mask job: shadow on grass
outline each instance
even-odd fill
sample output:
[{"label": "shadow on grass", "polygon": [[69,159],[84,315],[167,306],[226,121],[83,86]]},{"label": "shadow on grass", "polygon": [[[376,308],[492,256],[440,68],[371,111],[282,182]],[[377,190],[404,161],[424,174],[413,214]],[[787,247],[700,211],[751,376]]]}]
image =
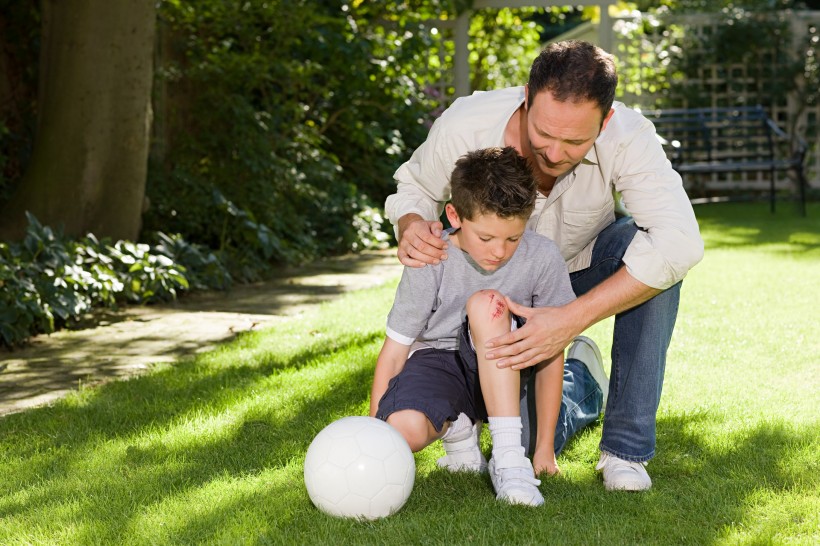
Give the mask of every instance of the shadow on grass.
[{"label": "shadow on grass", "polygon": [[779,253],[800,254],[816,257],[820,252],[820,203],[808,203],[806,217],[801,217],[794,211],[787,207],[780,208],[775,214],[769,212],[768,205],[759,203],[717,203],[695,206],[695,213],[701,228],[701,232],[709,249],[749,247],[754,246]]},{"label": "shadow on grass", "polygon": [[[793,531],[802,536],[810,532],[813,515],[810,498],[817,493],[817,467],[812,454],[817,452],[820,429],[817,424],[794,426],[781,422],[762,422],[732,433],[721,433],[719,438],[704,437],[703,429],[720,430],[713,416],[703,413],[663,417],[659,422],[663,454],[650,464],[655,487],[647,493],[607,492],[592,469],[595,462],[585,461],[585,470],[570,477],[544,479],[540,488],[545,497],[545,506],[535,509],[510,506],[495,500],[487,475],[453,474],[438,469],[417,476],[414,492],[400,513],[386,520],[367,524],[336,520],[311,509],[288,514],[286,535],[288,543],[364,543],[371,544],[424,541],[440,544],[711,544],[735,537],[733,530],[741,529],[741,539],[764,543],[788,541]],[[592,458],[600,431],[593,429],[582,444],[570,450],[570,457]],[[786,495],[799,498],[789,509],[773,510]],[[266,538],[281,543],[281,535],[267,533]]]},{"label": "shadow on grass", "polygon": [[[725,539],[736,525],[751,528],[763,541],[811,516],[805,507],[766,513],[767,504],[783,496],[817,495],[819,424],[791,425],[785,421],[760,421],[733,432],[722,431],[717,417],[703,412],[662,416],[658,424],[660,455],[649,466],[656,486],[646,494],[608,493],[592,470],[599,430],[592,429],[568,450],[568,457],[584,457],[587,470],[578,477],[545,480],[541,488],[548,502],[537,512],[496,502],[487,476],[453,475],[437,469],[419,474],[413,494],[401,513],[376,523],[360,523],[326,517],[310,504],[300,474],[305,451],[316,433],[334,419],[357,411],[366,400],[381,331],[317,340],[312,346],[285,358],[261,352],[218,367],[204,357],[125,382],[106,385],[76,401],[8,417],[1,421],[0,517],[13,525],[34,521],[43,526],[42,514],[51,514],[54,529],[101,520],[105,525],[78,538],[98,543],[116,543],[140,524],[166,522],[168,531],[155,530],[157,539],[179,544],[241,536],[258,543],[399,543],[427,537],[438,543],[514,543],[709,544]],[[233,355],[258,348],[273,338],[248,334],[225,348]],[[59,536],[57,530],[39,530],[39,536]],[[276,392],[274,399],[259,394]]]},{"label": "shadow on grass", "polygon": [[[654,486],[648,493],[605,492],[598,477],[589,475],[582,484],[560,480],[551,483],[546,498],[555,522],[570,543],[584,543],[579,527],[586,527],[590,536],[608,537],[605,542],[615,544],[712,544],[731,537],[734,529],[748,534],[744,536],[765,543],[787,541],[796,524],[802,526],[801,534],[810,530],[813,513],[809,499],[818,494],[818,468],[815,455],[820,447],[820,423],[793,425],[783,421],[762,421],[732,432],[722,432],[715,417],[704,412],[661,417],[658,422],[658,442],[660,453],[648,467]],[[793,495],[799,499],[790,510],[771,510],[783,502],[784,497]],[[709,430],[716,431],[714,438],[707,435]],[[590,518],[596,523],[589,529]]]},{"label": "shadow on grass", "polygon": [[[86,394],[80,406],[70,399],[55,406],[8,416],[0,422],[4,454],[1,481],[4,498],[0,495],[0,518],[27,518],[58,507],[65,499],[74,498],[72,516],[82,520],[108,521],[107,536],[94,539],[107,542],[126,530],[130,520],[147,507],[177,497],[225,476],[247,476],[286,464],[295,458],[301,458],[315,434],[331,420],[361,405],[368,393],[366,386],[372,378],[372,366],[365,362],[342,369],[332,380],[332,387],[319,391],[285,392],[269,407],[252,401],[259,392],[278,388],[280,373],[306,373],[328,367],[326,361],[340,358],[348,352],[372,345],[373,363],[382,333],[355,334],[323,340],[285,359],[263,354],[249,363],[223,367],[209,366],[206,357],[183,361],[170,368],[127,381],[108,384]],[[259,344],[259,340],[240,339],[226,348]],[[284,411],[277,403],[286,398],[290,400]]]}]

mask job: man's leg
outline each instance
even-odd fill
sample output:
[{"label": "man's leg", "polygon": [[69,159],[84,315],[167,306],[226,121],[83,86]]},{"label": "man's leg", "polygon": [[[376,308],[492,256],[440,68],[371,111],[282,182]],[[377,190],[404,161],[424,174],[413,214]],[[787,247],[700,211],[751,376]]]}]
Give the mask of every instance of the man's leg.
[{"label": "man's leg", "polygon": [[[681,282],[638,306],[615,316],[609,396],[605,411],[601,445],[602,452],[631,463],[644,463],[655,455],[656,416],[661,394],[667,352],[677,316]],[[622,218],[605,229],[599,236],[593,250],[592,262],[589,268],[571,274],[572,286],[577,295],[583,294],[610,276],[622,266],[623,255],[638,229],[630,218]],[[630,485],[623,488],[646,489],[652,484],[646,475],[643,484]]]}]

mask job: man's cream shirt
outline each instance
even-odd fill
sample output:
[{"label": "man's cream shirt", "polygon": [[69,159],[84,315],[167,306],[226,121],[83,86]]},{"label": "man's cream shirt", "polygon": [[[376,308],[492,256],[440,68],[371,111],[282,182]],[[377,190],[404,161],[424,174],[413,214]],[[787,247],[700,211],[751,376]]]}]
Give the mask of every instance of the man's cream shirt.
[{"label": "man's cream shirt", "polygon": [[[613,106],[615,113],[581,163],[559,178],[548,196],[540,195],[528,226],[556,242],[571,272],[589,267],[595,240],[600,231],[615,220],[616,210],[624,209],[641,229],[630,244],[623,259],[631,276],[649,286],[663,290],[680,281],[703,256],[703,244],[692,208],[679,176],[672,168],[649,121],[638,113],[617,102]],[[458,99],[434,123],[426,140],[396,172],[397,192],[386,199],[386,213],[395,227],[400,216],[415,212],[427,220],[437,220],[450,196],[450,176],[456,161],[467,152],[487,147],[504,146],[504,133],[508,120],[524,101],[524,86],[479,93]]]}]

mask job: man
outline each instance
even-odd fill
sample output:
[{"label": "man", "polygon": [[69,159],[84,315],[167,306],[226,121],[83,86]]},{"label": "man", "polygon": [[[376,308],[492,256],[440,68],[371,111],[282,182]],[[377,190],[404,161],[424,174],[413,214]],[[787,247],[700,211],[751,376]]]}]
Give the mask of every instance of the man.
[{"label": "man", "polygon": [[703,245],[693,211],[677,174],[666,159],[651,122],[614,100],[617,76],[612,56],[587,42],[571,41],[548,45],[534,61],[527,86],[474,94],[457,100],[432,126],[427,139],[396,172],[397,192],[387,198],[386,211],[397,231],[399,261],[408,266],[422,267],[447,258],[447,248],[440,237],[442,208],[449,197],[449,174],[456,160],[467,151],[492,146],[512,146],[529,161],[539,184],[539,200],[527,226],[556,241],[568,266],[577,300],[560,307],[530,309],[508,301],[511,312],[527,320],[523,328],[487,341],[486,356],[500,367],[525,368],[555,357],[588,327],[615,314],[612,362],[598,465],[607,490],[644,490],[652,487],[645,463],[655,455],[655,425],[667,353],[677,313],[682,278],[703,257]]}]

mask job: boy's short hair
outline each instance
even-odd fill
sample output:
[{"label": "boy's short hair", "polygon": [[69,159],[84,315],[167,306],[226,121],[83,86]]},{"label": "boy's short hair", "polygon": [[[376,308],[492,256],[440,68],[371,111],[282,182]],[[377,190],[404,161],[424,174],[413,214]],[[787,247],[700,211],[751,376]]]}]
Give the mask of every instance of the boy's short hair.
[{"label": "boy's short hair", "polygon": [[618,79],[614,57],[602,49],[590,43],[577,40],[569,40],[550,44],[544,48],[532,64],[528,82],[529,89],[528,106],[531,106],[536,95],[545,90],[551,92],[555,99],[562,102],[593,101],[602,113],[602,121],[608,114],[614,101]]},{"label": "boy's short hair", "polygon": [[537,186],[528,161],[512,147],[492,147],[469,152],[457,161],[451,177],[451,202],[461,219],[471,220],[478,215],[494,214],[501,218],[529,218],[535,206]]}]

